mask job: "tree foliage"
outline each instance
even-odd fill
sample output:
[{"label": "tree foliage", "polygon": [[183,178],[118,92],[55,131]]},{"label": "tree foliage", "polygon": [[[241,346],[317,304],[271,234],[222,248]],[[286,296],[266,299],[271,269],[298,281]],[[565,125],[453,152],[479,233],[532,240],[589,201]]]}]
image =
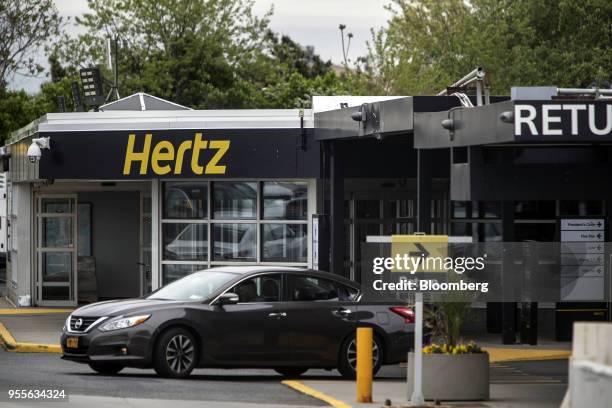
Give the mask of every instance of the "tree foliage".
[{"label": "tree foliage", "polygon": [[400,94],[429,94],[439,91],[479,65],[492,75],[494,93],[507,94],[511,86],[550,85],[573,87],[586,87],[595,84],[602,85],[609,79],[612,68],[612,54],[609,49],[612,42],[612,3],[606,0],[586,0],[578,2],[567,0],[394,0],[387,7],[393,14],[388,26],[373,33],[369,54],[363,67],[381,92]]},{"label": "tree foliage", "polygon": [[[66,37],[56,50],[63,64],[73,67],[104,63],[106,56],[106,38],[119,38],[119,88],[122,95],[143,91],[188,106],[200,109],[293,107],[296,100],[301,102],[303,89],[315,89],[326,92],[322,87],[328,85],[335,89],[338,81],[331,77],[319,79],[328,73],[331,63],[322,61],[311,47],[303,47],[284,36],[280,38],[268,28],[270,12],[261,17],[255,16],[252,11],[253,0],[88,0],[90,12],[75,20],[86,32],[74,38]],[[289,82],[299,85],[293,94],[286,89]]]},{"label": "tree foliage", "polygon": [[64,96],[67,111],[71,111],[75,108],[71,98],[71,92],[70,83],[74,78],[65,77],[55,82],[48,82],[43,84],[39,93],[35,95],[29,95],[24,90],[16,91],[11,91],[4,89],[0,89],[0,143],[4,143],[13,131],[17,130],[43,115],[50,112],[57,112],[57,96]]},{"label": "tree foliage", "polygon": [[10,77],[17,73],[34,75],[40,73],[44,70],[36,61],[34,56],[36,51],[47,43],[49,39],[59,35],[62,20],[52,0],[1,0],[0,5],[0,89],[4,90]]}]

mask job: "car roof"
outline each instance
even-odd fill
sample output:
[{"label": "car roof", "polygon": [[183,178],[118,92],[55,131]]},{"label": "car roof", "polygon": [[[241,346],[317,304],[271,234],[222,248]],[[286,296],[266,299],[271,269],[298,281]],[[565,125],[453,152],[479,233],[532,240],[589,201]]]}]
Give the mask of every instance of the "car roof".
[{"label": "car roof", "polygon": [[[249,266],[220,266],[211,268],[208,270],[212,270],[240,275],[246,275],[264,272],[294,272],[300,274],[305,274],[318,276],[336,281],[343,284],[357,288],[360,287],[359,283],[348,279],[342,276],[328,272],[296,267],[274,266],[253,265]],[[206,272],[206,270],[200,272]]]},{"label": "car roof", "polygon": [[294,267],[270,266],[219,266],[208,269],[223,272],[238,274],[246,274],[262,272],[275,271],[302,271],[305,269]]}]

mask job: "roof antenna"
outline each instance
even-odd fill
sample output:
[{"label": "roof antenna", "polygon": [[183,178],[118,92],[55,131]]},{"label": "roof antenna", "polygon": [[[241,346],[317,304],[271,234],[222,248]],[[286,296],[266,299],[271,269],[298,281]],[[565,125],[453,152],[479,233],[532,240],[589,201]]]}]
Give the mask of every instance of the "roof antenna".
[{"label": "roof antenna", "polygon": [[[111,37],[107,38],[107,55],[108,67],[113,73],[113,82],[110,90],[105,100],[105,103],[109,102],[114,93],[115,101],[120,99],[118,88],[118,38],[116,35],[112,41],[111,41]],[[114,45],[114,51],[111,58],[111,42],[115,44]]]}]

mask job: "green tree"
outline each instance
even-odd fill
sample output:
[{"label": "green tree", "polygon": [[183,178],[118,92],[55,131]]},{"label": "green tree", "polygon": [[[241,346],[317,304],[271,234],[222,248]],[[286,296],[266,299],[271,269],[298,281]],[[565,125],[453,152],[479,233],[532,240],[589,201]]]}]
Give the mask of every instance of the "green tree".
[{"label": "green tree", "polygon": [[63,96],[68,111],[74,110],[74,104],[72,100],[70,83],[75,78],[65,77],[53,81],[44,83],[41,87],[40,92],[35,95],[29,95],[24,90],[14,91],[4,89],[0,89],[0,145],[4,144],[12,132],[19,129],[34,120],[50,112],[58,112],[57,97]]},{"label": "green tree", "polygon": [[142,91],[197,109],[250,108],[289,108],[306,105],[304,92],[317,92],[329,95],[347,81],[331,73],[331,62],[322,60],[311,47],[304,47],[285,36],[280,36],[270,31],[268,24],[271,11],[260,17],[253,15],[253,0],[87,0],[91,11],[75,19],[85,32],[75,37],[65,36],[55,51],[61,63],[72,73],[79,67],[101,64],[105,78],[112,77],[105,67],[107,38],[118,38],[120,47],[119,56],[119,89],[122,96]]},{"label": "green tree", "polygon": [[303,46],[292,40],[289,36],[285,35],[280,36],[269,29],[267,35],[268,39],[271,43],[271,55],[280,63],[286,65],[289,70],[297,72],[306,78],[310,79],[324,75],[331,71],[332,64],[330,60],[324,61],[316,54],[313,46]]},{"label": "green tree", "polygon": [[52,0],[1,0],[0,5],[0,89],[4,90],[9,79],[16,73],[30,75],[39,74],[44,70],[36,61],[34,55],[36,51],[46,44],[51,37],[59,35],[62,20]]},{"label": "green tree", "polygon": [[387,7],[393,14],[387,26],[373,33],[369,54],[363,66],[371,80],[381,92],[400,94],[429,94],[437,92],[478,66],[483,66],[493,77],[493,92],[506,95],[512,85],[552,85],[572,87],[585,87],[609,80],[612,67],[612,54],[609,50],[612,40],[612,3],[606,0],[587,0],[579,2],[563,0],[437,0],[393,0]]}]

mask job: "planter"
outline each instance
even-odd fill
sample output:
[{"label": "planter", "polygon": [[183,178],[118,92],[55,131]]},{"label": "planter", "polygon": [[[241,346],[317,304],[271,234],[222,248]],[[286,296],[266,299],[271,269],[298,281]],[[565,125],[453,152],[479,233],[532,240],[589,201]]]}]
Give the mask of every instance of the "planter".
[{"label": "planter", "polygon": [[[461,354],[457,355],[445,354],[423,354],[423,393],[426,400],[454,401],[489,400],[489,356],[486,352],[479,354]],[[414,353],[410,352],[408,358],[408,400],[412,394],[414,377]]]}]

